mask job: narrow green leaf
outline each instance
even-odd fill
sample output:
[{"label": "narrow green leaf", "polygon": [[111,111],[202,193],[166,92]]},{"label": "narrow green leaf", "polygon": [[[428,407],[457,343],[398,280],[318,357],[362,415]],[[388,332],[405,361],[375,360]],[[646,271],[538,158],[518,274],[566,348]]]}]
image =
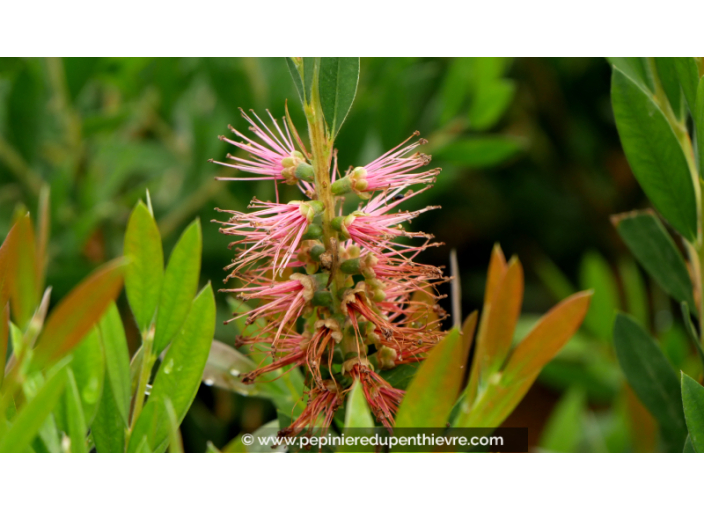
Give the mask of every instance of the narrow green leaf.
[{"label": "narrow green leaf", "polygon": [[618,289],[611,269],[607,261],[598,252],[588,252],[582,259],[580,269],[580,287],[594,290],[589,310],[584,320],[584,325],[596,336],[600,339],[606,341],[611,337],[615,312],[619,307],[619,298]]},{"label": "narrow green leaf", "polygon": [[676,373],[652,337],[630,317],[624,314],[619,314],[616,319],[614,330],[614,342],[619,363],[629,383],[639,399],[660,424],[663,433],[671,436],[673,443],[678,441],[681,447],[685,440],[686,430],[680,385]]},{"label": "narrow green leaf", "polygon": [[663,113],[655,103],[651,96],[615,67],[612,78],[612,104],[617,127],[625,153],[635,176],[645,193],[661,214],[688,240],[693,241],[696,237],[698,221],[696,197],[693,179],[683,152],[675,134]]},{"label": "narrow green leaf", "polygon": [[[366,432],[371,433],[375,426],[374,420],[366,400],[363,389],[360,383],[357,380],[353,385],[346,400],[344,429],[346,437],[353,437],[359,434],[364,435]],[[345,445],[339,446],[337,453],[367,452],[374,452],[374,445]]]},{"label": "narrow green leaf", "polygon": [[660,81],[673,111],[678,118],[682,120],[686,110],[684,107],[685,103],[676,68],[674,59],[667,57],[655,57],[654,59]]},{"label": "narrow green leaf", "polygon": [[686,302],[682,302],[681,307],[682,317],[684,322],[687,335],[690,339],[694,346],[698,354],[703,366],[704,366],[704,351],[701,346],[699,336],[692,322],[689,307]]},{"label": "narrow green leaf", "polygon": [[644,90],[654,92],[654,85],[653,80],[647,69],[646,59],[642,57],[607,57],[607,59],[611,65],[617,68],[627,76],[635,83]]},{"label": "narrow green leaf", "polygon": [[126,421],[122,416],[121,411],[112,390],[112,386],[107,373],[104,383],[104,390],[99,407],[91,428],[92,435],[94,439],[97,452],[102,453],[121,453],[125,451],[125,441]]},{"label": "narrow green leaf", "polygon": [[683,406],[689,437],[694,448],[699,453],[704,453],[704,387],[683,372],[681,376],[681,386]]},{"label": "narrow green leaf", "polygon": [[383,371],[381,374],[386,381],[395,388],[405,390],[412,380],[421,364],[422,363],[408,363],[396,367],[392,369]]},{"label": "narrow green leaf", "polygon": [[107,376],[106,380],[111,387],[111,394],[117,408],[125,426],[128,424],[128,418],[131,395],[130,368],[130,362],[127,342],[123,326],[117,307],[113,301],[109,306],[99,325],[100,336],[105,354]]},{"label": "narrow green leaf", "polygon": [[696,61],[693,57],[673,57],[674,64],[681,87],[690,110],[690,112],[694,112],[695,108],[698,84],[699,84],[699,76],[698,67]]},{"label": "narrow green leaf", "polygon": [[331,136],[335,138],[351,107],[356,94],[359,77],[360,62],[358,57],[320,57],[319,84],[320,100],[324,116]]},{"label": "narrow green leaf", "polygon": [[650,212],[637,211],[612,218],[619,234],[637,260],[657,283],[670,295],[679,302],[685,301],[694,310],[693,288],[687,267],[683,258],[672,239],[658,218]]},{"label": "narrow green leaf", "polygon": [[164,260],[160,234],[156,222],[143,202],[139,201],[133,210],[128,223],[124,241],[124,255],[131,262],[125,273],[125,288],[128,300],[139,329],[144,332],[153,320],[159,299],[164,271]]},{"label": "narrow green leaf", "polygon": [[103,392],[103,384],[105,376],[105,357],[97,328],[93,328],[79,344],[74,351],[70,365],[72,376],[76,385],[82,409],[83,418],[86,426],[90,427],[97,411],[100,399]]},{"label": "narrow green leaf", "polygon": [[648,297],[647,289],[643,278],[635,262],[630,258],[621,259],[619,266],[619,272],[623,286],[627,310],[640,324],[649,324]]},{"label": "narrow green leaf", "polygon": [[202,238],[199,220],[195,220],[184,231],[172,252],[164,275],[157,313],[154,344],[156,354],[161,352],[181,329],[197,289],[201,262]]},{"label": "narrow green leaf", "polygon": [[44,363],[57,361],[70,352],[98,322],[111,302],[117,298],[122,287],[123,275],[126,263],[123,259],[118,259],[102,266],[85,279],[64,298],[60,302],[49,316],[42,332],[39,337],[37,347],[34,352],[34,362],[40,365]]},{"label": "narrow green leaf", "polygon": [[86,443],[87,427],[81,402],[82,400],[77,382],[70,367],[67,371],[67,386],[64,395],[67,425],[70,442],[70,451],[73,453],[87,453]]},{"label": "narrow green leaf", "polygon": [[418,427],[445,427],[450,412],[459,394],[466,360],[462,359],[463,349],[462,337],[457,329],[453,329],[439,344],[432,349],[428,357],[421,365],[410,385],[396,415],[395,428]]},{"label": "narrow green leaf", "polygon": [[285,57],[286,63],[297,91],[300,99],[302,103],[305,103],[304,91],[301,76],[296,66],[296,65],[291,57]]},{"label": "narrow green leaf", "polygon": [[[59,399],[53,410],[45,419],[39,429],[35,438],[32,442],[32,447],[36,452],[58,453],[62,452],[59,430],[67,430],[66,427],[61,428],[63,413],[62,399]],[[35,398],[39,391],[45,383],[45,379],[42,373],[34,373],[23,382],[22,387],[26,400],[30,401]]]},{"label": "narrow green leaf", "polygon": [[683,449],[683,453],[697,453],[694,449],[691,439],[692,438],[688,435]]},{"label": "narrow green leaf", "polygon": [[692,115],[694,123],[696,136],[696,148],[698,168],[700,175],[704,174],[704,79],[700,79],[697,89],[696,104],[694,111]]},{"label": "narrow green leaf", "polygon": [[475,94],[470,107],[469,112],[470,127],[475,130],[487,130],[494,126],[501,118],[510,104],[516,92],[516,86],[514,82],[510,80],[497,80],[486,85],[478,89]]},{"label": "narrow green leaf", "polygon": [[347,397],[345,417],[345,428],[373,428],[375,424],[361,385],[356,381]]},{"label": "narrow green leaf", "polygon": [[194,300],[182,329],[173,342],[165,356],[153,383],[150,397],[134,427],[128,450],[133,452],[139,445],[138,441],[145,435],[148,439],[148,445],[152,451],[163,451],[167,444],[169,431],[163,403],[167,397],[172,402],[179,425],[194,399],[200,384],[203,371],[209,354],[215,328],[215,299],[209,283]]},{"label": "narrow green leaf", "polygon": [[184,453],[181,435],[179,429],[179,423],[173,405],[169,399],[165,398],[163,402],[169,426],[169,453]]},{"label": "narrow green leaf", "polygon": [[541,436],[540,448],[546,451],[564,453],[578,452],[578,445],[583,433],[582,417],[586,406],[586,395],[582,389],[576,386],[569,389],[558,402],[551,414]]},{"label": "narrow green leaf", "polygon": [[437,151],[438,157],[458,165],[466,166],[473,170],[495,166],[515,156],[524,149],[524,141],[515,137],[500,135],[480,135],[470,138],[466,138],[446,146]]},{"label": "narrow green leaf", "polygon": [[12,424],[0,441],[0,453],[17,453],[25,451],[38,432],[44,422],[56,405],[64,389],[66,381],[66,370],[62,369],[49,378],[39,391],[36,396],[23,407],[16,416]]},{"label": "narrow green leaf", "polygon": [[320,57],[302,57],[303,69],[304,90],[305,98],[305,102],[310,103],[312,96],[312,90],[315,77],[315,69],[316,65],[319,65]]}]

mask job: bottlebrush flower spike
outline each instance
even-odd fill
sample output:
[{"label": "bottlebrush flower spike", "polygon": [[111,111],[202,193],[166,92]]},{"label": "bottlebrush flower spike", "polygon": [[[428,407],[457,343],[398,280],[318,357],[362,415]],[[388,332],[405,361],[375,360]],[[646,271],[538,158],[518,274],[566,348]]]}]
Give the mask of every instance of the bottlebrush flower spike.
[{"label": "bottlebrush flower spike", "polygon": [[[294,126],[286,124],[283,132],[272,116],[273,131],[256,116],[245,118],[260,141],[255,142],[232,129],[243,141],[225,140],[251,155],[250,160],[230,156],[235,163],[225,165],[257,175],[252,179],[266,179],[296,184],[306,197],[284,204],[252,200],[250,212],[221,211],[231,216],[220,224],[223,234],[235,236],[236,253],[226,281],[235,285],[225,290],[254,305],[251,311],[234,318],[247,316],[246,325],[263,320],[255,335],[238,339],[238,344],[268,353],[268,361],[242,377],[247,384],[266,377],[276,377],[280,370],[302,369],[307,387],[307,407],[282,434],[297,434],[306,429],[327,430],[355,380],[359,380],[370,408],[379,422],[390,429],[404,392],[391,386],[383,377],[384,371],[402,364],[423,360],[430,348],[443,338],[438,325],[445,315],[438,303],[437,285],[447,280],[440,269],[415,261],[425,249],[438,245],[429,234],[405,230],[405,225],[433,206],[414,211],[399,210],[400,205],[428,189],[440,170],[417,171],[431,160],[416,150],[425,140],[408,143],[410,139],[364,167],[357,167],[337,181],[336,153],[320,115],[311,115],[321,106],[313,104],[307,112],[313,153],[310,159],[294,149],[289,127],[302,147]],[[356,192],[363,202],[356,211],[344,211],[343,193]]]}]

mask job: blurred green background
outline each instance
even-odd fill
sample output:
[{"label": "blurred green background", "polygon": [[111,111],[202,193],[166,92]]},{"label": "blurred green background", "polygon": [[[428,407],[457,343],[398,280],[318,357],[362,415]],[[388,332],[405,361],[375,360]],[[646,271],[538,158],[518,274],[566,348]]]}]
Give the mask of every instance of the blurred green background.
[{"label": "blurred green background", "polygon": [[[612,115],[609,95],[610,67],[603,59],[473,59],[400,58],[396,59],[362,59],[358,96],[337,141],[340,169],[365,164],[419,130],[430,142],[423,151],[433,155],[433,165],[444,168],[434,188],[407,205],[411,208],[437,203],[443,207],[416,220],[413,228],[433,233],[445,246],[422,253],[422,262],[448,266],[450,248],[459,253],[464,315],[480,306],[491,247],[499,241],[507,255],[518,254],[526,270],[523,330],[531,325],[532,314],[542,313],[575,289],[595,288],[593,306],[581,332],[546,370],[507,424],[530,427],[531,448],[561,451],[641,451],[655,448],[652,420],[624,387],[610,341],[614,309],[628,310],[657,334],[676,368],[688,362],[688,346],[663,293],[635,266],[610,223],[609,215],[648,206],[621,150]],[[246,129],[237,107],[282,117],[286,100],[300,132],[306,131],[300,105],[284,59],[0,59],[0,231],[5,235],[15,214],[25,208],[34,212],[43,183],[50,185],[52,225],[48,282],[55,302],[97,265],[122,253],[122,240],[129,211],[148,188],[167,252],[187,223],[197,216],[204,222],[202,283],[211,279],[219,289],[230,257],[229,239],[218,233],[214,208],[244,209],[253,195],[261,199],[274,199],[272,184],[219,182],[213,179],[226,169],[207,162],[210,157],[222,161],[231,147],[216,137],[228,134],[227,124]],[[251,431],[276,416],[269,402],[203,386],[182,427],[186,450],[203,451],[208,440],[220,448],[240,431]],[[219,322],[216,338],[232,344],[237,331]],[[296,189],[283,189],[282,201],[297,198]],[[218,304],[222,321],[229,315],[224,297]],[[138,344],[137,331],[131,324],[133,348]]]}]

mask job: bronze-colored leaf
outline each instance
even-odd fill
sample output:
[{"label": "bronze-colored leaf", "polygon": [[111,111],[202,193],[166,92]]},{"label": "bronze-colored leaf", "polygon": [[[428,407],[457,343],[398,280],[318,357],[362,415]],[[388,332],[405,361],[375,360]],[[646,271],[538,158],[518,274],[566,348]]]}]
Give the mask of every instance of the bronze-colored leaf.
[{"label": "bronze-colored leaf", "polygon": [[507,269],[507,264],[502,249],[498,243],[493,246],[487,277],[485,292],[484,306],[490,303],[494,293],[504,276]]},{"label": "bronze-colored leaf", "polygon": [[35,351],[35,363],[51,363],[61,358],[70,352],[80,341],[99,321],[111,302],[117,298],[122,287],[126,260],[121,258],[112,261],[100,267],[85,279],[64,298],[51,313],[47,320],[46,325],[39,338],[37,347]]},{"label": "bronze-colored leaf", "polygon": [[520,383],[527,379],[534,380],[542,369],[561,349],[579,328],[588,310],[593,291],[582,291],[564,300],[554,307],[545,315],[541,319],[519,344],[511,355],[504,373],[507,382]]}]

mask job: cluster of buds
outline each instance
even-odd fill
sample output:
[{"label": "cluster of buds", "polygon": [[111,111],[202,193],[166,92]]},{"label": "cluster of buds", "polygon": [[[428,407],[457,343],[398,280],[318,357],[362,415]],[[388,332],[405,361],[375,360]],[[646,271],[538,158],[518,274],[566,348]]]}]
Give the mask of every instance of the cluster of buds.
[{"label": "cluster of buds", "polygon": [[[249,159],[228,155],[232,163],[218,163],[255,175],[251,177],[225,177],[229,180],[271,180],[298,187],[308,199],[279,203],[278,186],[275,203],[254,199],[250,205],[252,212],[222,211],[231,217],[221,223],[221,232],[238,238],[229,246],[236,248],[233,263],[226,268],[235,285],[224,290],[253,305],[251,311],[230,320],[246,316],[246,324],[261,323],[255,336],[239,338],[239,342],[268,352],[267,362],[241,378],[249,384],[263,377],[275,377],[278,369],[302,368],[308,389],[306,410],[282,433],[294,435],[311,428],[327,430],[353,384],[359,384],[376,419],[390,429],[404,392],[389,385],[382,373],[403,364],[421,361],[442,336],[438,326],[445,314],[437,304],[437,286],[446,279],[439,268],[414,261],[427,247],[438,246],[429,234],[408,231],[403,226],[433,206],[412,212],[398,210],[401,204],[431,187],[440,169],[424,170],[431,157],[416,151],[425,141],[414,136],[365,166],[353,167],[343,177],[337,170],[336,155],[332,148],[321,154],[311,135],[312,154],[307,150],[288,118],[282,128],[271,115],[271,128],[253,113],[253,118],[243,113],[257,141],[229,128],[240,140],[223,139],[249,155]],[[345,196],[354,193],[360,198],[357,210],[345,212]]]}]

